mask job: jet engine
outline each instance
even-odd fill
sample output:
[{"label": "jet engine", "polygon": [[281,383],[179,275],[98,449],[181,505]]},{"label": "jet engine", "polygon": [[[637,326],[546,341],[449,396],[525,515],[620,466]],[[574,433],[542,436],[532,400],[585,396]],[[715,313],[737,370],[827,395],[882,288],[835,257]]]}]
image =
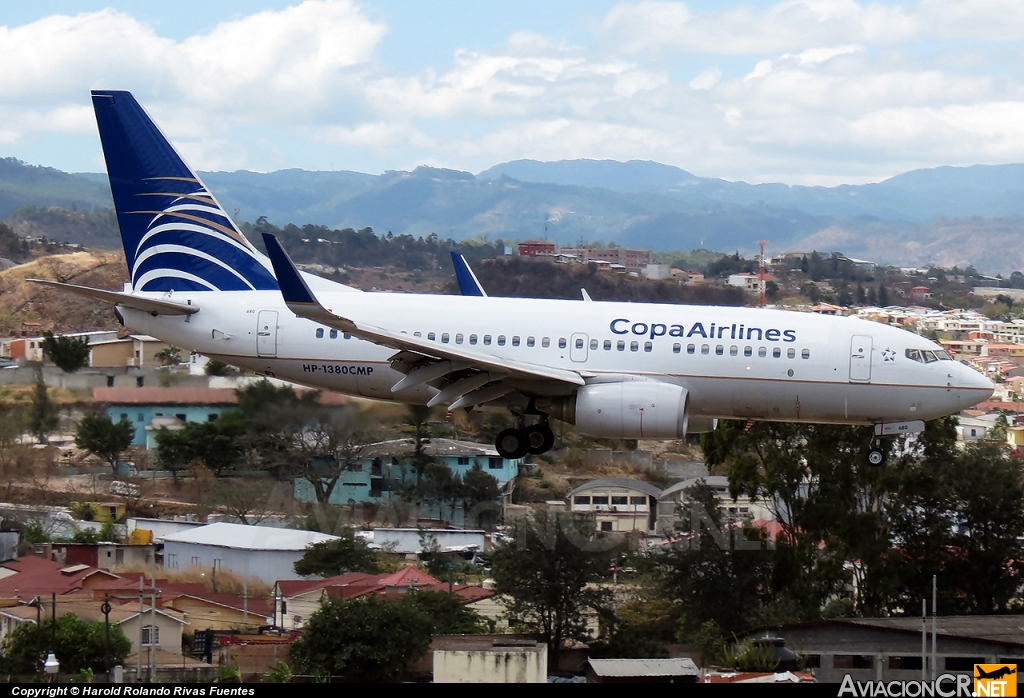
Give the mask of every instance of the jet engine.
[{"label": "jet engine", "polygon": [[706,417],[691,417],[688,421],[687,434],[699,434],[712,432],[717,428],[718,419]]},{"label": "jet engine", "polygon": [[588,385],[579,389],[573,397],[550,401],[550,416],[576,425],[580,432],[597,437],[637,439],[676,439],[685,437],[688,425],[688,390],[676,385],[654,381],[627,381]]}]

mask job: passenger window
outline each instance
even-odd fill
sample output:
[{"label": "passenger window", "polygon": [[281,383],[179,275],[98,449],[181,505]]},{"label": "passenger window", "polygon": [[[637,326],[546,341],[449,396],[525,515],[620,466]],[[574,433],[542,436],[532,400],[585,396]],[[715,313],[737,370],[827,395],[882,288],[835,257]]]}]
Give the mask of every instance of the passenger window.
[{"label": "passenger window", "polygon": [[428,332],[427,337],[428,341],[435,341],[437,335],[433,332]]},{"label": "passenger window", "polygon": [[709,345],[705,344],[701,346],[701,353],[705,355],[709,354],[710,349]]},{"label": "passenger window", "polygon": [[484,335],[483,340],[483,344],[486,345],[490,345],[492,341],[492,339],[490,335]]},{"label": "passenger window", "polygon": [[730,355],[733,356],[737,356],[738,354],[738,348],[736,345],[732,345],[731,347],[730,345]]},{"label": "passenger window", "polygon": [[329,333],[330,339],[337,339],[338,335],[338,331],[335,329],[331,329]]},{"label": "passenger window", "polygon": [[759,347],[758,352],[758,356],[762,358],[767,356],[767,351],[765,347]]},{"label": "passenger window", "polygon": [[476,345],[478,342],[478,336],[472,333],[469,337],[469,344],[472,345]]},{"label": "passenger window", "polygon": [[500,346],[504,346],[506,343],[506,337],[503,335],[499,335],[497,338],[497,345]]},{"label": "passenger window", "polygon": [[455,343],[458,344],[462,344],[464,340],[464,335],[460,333],[459,333],[455,335]]},{"label": "passenger window", "polygon": [[559,338],[558,343],[558,348],[564,349],[567,345],[567,340],[564,338]]},{"label": "passenger window", "polygon": [[796,354],[796,352],[794,348],[789,348],[787,351],[787,358],[791,359],[795,358]]},{"label": "passenger window", "polygon": [[782,354],[781,349],[782,348],[776,347],[774,348],[773,349],[773,358],[780,358]]},{"label": "passenger window", "polygon": [[441,342],[447,344],[449,341],[450,337],[448,333],[442,333],[441,338]]},{"label": "passenger window", "polygon": [[690,354],[694,354],[695,352],[695,345],[693,344],[688,344],[687,347],[687,353]]},{"label": "passenger window", "polygon": [[584,346],[584,340],[581,338],[577,338],[575,341],[575,348],[578,349],[582,349]]},{"label": "passenger window", "polygon": [[548,348],[550,345],[550,339],[547,337],[543,337],[541,342],[541,346],[544,348]]},{"label": "passenger window", "polygon": [[527,347],[534,347],[536,342],[535,338],[531,336],[527,338],[526,343]]},{"label": "passenger window", "polygon": [[744,348],[744,356],[747,357],[751,357],[753,352],[751,346],[747,346],[745,347]]},{"label": "passenger window", "polygon": [[422,337],[422,333],[420,331],[416,331],[412,334],[416,337]]},{"label": "passenger window", "polygon": [[599,340],[593,338],[590,342],[590,349],[593,350],[597,350],[599,347]]},{"label": "passenger window", "polygon": [[647,352],[651,352],[653,348],[653,346],[652,342],[648,341],[644,343],[644,351]]},{"label": "passenger window", "polygon": [[802,349],[801,354],[801,358],[804,359],[809,359],[810,357],[810,353],[809,349],[804,348],[806,349]]},{"label": "passenger window", "polygon": [[511,341],[512,346],[520,346],[520,337],[518,336],[513,336],[512,339],[512,343]]},{"label": "passenger window", "polygon": [[348,340],[351,339],[351,335],[350,335],[346,333],[342,335],[344,340]]},{"label": "passenger window", "polygon": [[721,357],[724,353],[724,346],[722,345],[717,345],[715,350],[715,354]]},{"label": "passenger window", "polygon": [[322,328],[317,328],[316,333],[316,338],[320,339],[324,337],[324,329]]},{"label": "passenger window", "polygon": [[617,342],[617,351],[621,351],[620,352],[625,350],[625,343],[622,339]]},{"label": "passenger window", "polygon": [[611,340],[604,340],[603,347],[604,351],[610,351],[612,347],[612,344]]},{"label": "passenger window", "polygon": [[638,351],[639,347],[639,343],[636,341],[632,341],[630,344],[630,351],[634,352]]},{"label": "passenger window", "polygon": [[681,346],[679,343],[675,343],[674,345],[673,343],[673,353],[677,354],[681,352]]}]

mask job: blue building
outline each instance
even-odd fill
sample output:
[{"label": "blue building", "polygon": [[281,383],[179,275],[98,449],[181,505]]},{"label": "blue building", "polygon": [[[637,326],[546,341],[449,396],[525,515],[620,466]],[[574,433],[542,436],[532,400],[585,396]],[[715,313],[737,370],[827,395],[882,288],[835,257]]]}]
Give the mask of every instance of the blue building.
[{"label": "blue building", "polygon": [[[418,478],[412,463],[415,447],[414,439],[407,438],[378,443],[367,447],[356,461],[343,472],[329,499],[329,504],[348,505],[386,501],[392,497],[405,496],[416,489]],[[491,445],[437,438],[433,438],[425,446],[425,452],[436,463],[448,466],[454,474],[462,477],[475,468],[496,478],[500,490],[504,491],[508,483],[518,475],[522,459],[512,460],[502,458]],[[297,500],[305,502],[316,502],[314,487],[307,479],[299,478],[294,481],[294,495]]]},{"label": "blue building", "polygon": [[133,445],[155,448],[155,434],[159,427],[180,428],[185,422],[203,422],[216,420],[221,413],[237,406],[238,400],[234,389],[166,387],[146,387],[136,388],[100,387],[94,389],[94,401],[103,406],[108,417],[114,422],[127,420],[135,426]]}]

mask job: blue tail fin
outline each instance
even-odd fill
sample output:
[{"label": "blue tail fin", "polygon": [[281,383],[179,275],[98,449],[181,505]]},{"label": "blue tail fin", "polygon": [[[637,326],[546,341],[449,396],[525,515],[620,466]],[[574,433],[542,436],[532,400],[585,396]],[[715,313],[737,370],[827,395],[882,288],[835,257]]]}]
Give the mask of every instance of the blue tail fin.
[{"label": "blue tail fin", "polygon": [[450,251],[451,256],[456,275],[457,282],[459,286],[461,295],[466,296],[470,296],[487,297],[486,293],[462,254],[455,251]]},{"label": "blue tail fin", "polygon": [[92,97],[123,245],[134,291],[190,291],[277,290],[278,286],[268,260],[251,245],[193,171],[189,168],[132,95],[123,91],[92,91]]}]

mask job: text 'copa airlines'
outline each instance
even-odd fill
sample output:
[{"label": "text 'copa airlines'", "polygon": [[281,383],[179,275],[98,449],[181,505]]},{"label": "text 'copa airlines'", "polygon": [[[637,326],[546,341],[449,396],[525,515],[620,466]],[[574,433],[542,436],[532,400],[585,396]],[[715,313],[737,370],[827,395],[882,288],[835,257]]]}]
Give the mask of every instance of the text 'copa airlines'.
[{"label": "text 'copa airlines'", "polygon": [[788,329],[781,330],[773,328],[763,330],[758,327],[746,327],[742,324],[719,325],[716,330],[716,323],[712,322],[707,330],[702,322],[695,322],[687,332],[685,325],[677,324],[634,322],[627,318],[621,318],[611,321],[609,328],[612,333],[618,335],[630,334],[649,337],[651,340],[664,336],[685,338],[700,337],[706,339],[750,340],[774,342],[797,342],[796,330]]}]

